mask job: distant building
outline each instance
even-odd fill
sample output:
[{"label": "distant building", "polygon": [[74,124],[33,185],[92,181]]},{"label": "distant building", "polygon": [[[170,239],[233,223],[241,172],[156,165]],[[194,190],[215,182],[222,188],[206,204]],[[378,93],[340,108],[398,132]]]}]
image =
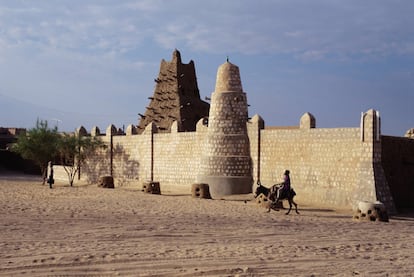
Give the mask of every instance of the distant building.
[{"label": "distant building", "polygon": [[22,128],[16,128],[0,127],[0,174],[2,169],[9,170],[22,171],[26,173],[39,174],[40,172],[39,168],[32,162],[21,158],[20,155],[10,151],[11,144],[17,142],[17,136],[21,134],[26,132],[26,129]]},{"label": "distant building", "polygon": [[22,128],[10,128],[0,127],[0,150],[7,150],[10,143],[16,142],[17,138],[18,135],[26,132],[26,129]]}]

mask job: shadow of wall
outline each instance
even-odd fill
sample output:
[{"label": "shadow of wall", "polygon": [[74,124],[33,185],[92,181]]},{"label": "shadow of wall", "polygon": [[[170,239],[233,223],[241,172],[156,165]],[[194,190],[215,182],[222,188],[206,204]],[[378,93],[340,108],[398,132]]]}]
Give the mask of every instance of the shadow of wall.
[{"label": "shadow of wall", "polygon": [[414,202],[411,200],[414,199],[414,140],[412,139],[400,137],[382,136],[382,166],[394,200],[398,210],[414,208]]},{"label": "shadow of wall", "polygon": [[139,172],[140,168],[140,164],[137,160],[133,159],[126,149],[120,144],[117,144],[113,149],[113,160],[112,164],[113,168],[113,176],[116,180],[116,186],[137,185],[140,179],[140,175]]}]

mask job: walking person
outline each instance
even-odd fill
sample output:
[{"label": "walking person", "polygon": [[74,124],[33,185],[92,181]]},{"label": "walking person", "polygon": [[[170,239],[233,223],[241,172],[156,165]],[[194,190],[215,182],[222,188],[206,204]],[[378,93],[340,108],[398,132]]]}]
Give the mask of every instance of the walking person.
[{"label": "walking person", "polygon": [[50,189],[52,189],[52,185],[54,184],[54,174],[53,165],[51,161],[48,162],[47,175],[47,182],[49,185]]}]

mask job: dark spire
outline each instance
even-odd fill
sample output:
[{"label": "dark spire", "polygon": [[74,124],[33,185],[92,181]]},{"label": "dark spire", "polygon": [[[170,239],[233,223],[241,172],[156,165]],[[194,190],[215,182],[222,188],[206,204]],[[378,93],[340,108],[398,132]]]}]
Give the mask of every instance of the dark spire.
[{"label": "dark spire", "polygon": [[172,56],[172,61],[178,63],[182,64],[181,63],[181,56],[180,52],[176,49],[175,49]]}]

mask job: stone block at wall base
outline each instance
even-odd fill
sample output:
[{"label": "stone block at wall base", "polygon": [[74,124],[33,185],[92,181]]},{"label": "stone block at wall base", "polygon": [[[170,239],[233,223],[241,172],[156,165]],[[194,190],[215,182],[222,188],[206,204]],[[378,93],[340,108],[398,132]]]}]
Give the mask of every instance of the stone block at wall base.
[{"label": "stone block at wall base", "polygon": [[98,185],[99,187],[108,188],[112,188],[112,190],[115,186],[114,185],[114,180],[112,176],[102,176],[101,178],[100,176],[100,181]]},{"label": "stone block at wall base", "polygon": [[358,205],[358,209],[355,214],[354,213],[353,219],[361,221],[375,221],[388,222],[389,218],[384,204],[378,201],[373,203],[364,201],[360,201]]},{"label": "stone block at wall base", "polygon": [[161,194],[160,185],[160,183],[159,182],[149,181],[148,182],[144,182],[142,187],[142,191],[145,193],[156,194]]},{"label": "stone block at wall base", "polygon": [[192,184],[192,186],[191,191],[192,197],[199,198],[211,199],[211,194],[210,196],[209,188],[208,184],[200,183]]}]

